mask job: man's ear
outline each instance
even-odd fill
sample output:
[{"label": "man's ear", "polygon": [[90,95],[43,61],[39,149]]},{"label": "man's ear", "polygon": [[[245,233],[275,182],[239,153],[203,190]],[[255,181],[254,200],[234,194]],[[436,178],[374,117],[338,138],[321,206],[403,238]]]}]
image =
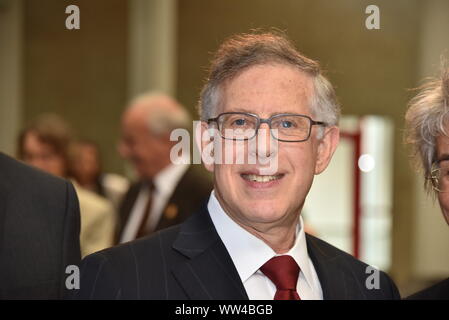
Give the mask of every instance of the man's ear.
[{"label": "man's ear", "polygon": [[338,127],[333,126],[325,129],[324,136],[319,141],[317,153],[317,160],[315,164],[315,174],[319,174],[324,171],[327,167],[338,145],[340,136],[340,132]]},{"label": "man's ear", "polygon": [[202,162],[207,171],[214,172],[214,162],[213,149],[214,145],[213,141],[214,137],[213,133],[211,133],[212,128],[209,128],[208,124],[204,121],[200,121],[197,125],[195,129],[195,141],[197,146],[201,146],[199,150]]}]

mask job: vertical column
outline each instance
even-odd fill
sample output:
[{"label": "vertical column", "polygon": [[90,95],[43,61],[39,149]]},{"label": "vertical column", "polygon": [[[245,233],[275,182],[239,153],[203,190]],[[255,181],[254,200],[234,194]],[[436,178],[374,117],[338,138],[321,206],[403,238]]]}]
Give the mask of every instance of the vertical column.
[{"label": "vertical column", "polygon": [[175,93],[176,59],[176,0],[130,0],[129,5],[130,22],[128,72],[128,99],[144,91],[153,90],[160,91],[174,95]]},{"label": "vertical column", "polygon": [[22,58],[23,38],[22,34],[23,26],[23,4],[22,0],[2,0],[0,3],[0,83],[0,151],[12,155],[15,153],[16,136],[21,125],[22,93],[22,81],[21,77],[22,69]]}]

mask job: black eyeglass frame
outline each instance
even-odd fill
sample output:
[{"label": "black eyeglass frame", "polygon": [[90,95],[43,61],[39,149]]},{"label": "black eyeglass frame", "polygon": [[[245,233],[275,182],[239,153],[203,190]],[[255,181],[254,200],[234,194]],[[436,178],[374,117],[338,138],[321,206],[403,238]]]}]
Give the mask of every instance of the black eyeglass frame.
[{"label": "black eyeglass frame", "polygon": [[[266,123],[269,127],[270,131],[272,137],[277,140],[283,142],[302,142],[307,141],[310,137],[313,125],[328,126],[325,122],[312,120],[312,118],[306,115],[299,114],[287,113],[276,114],[268,118],[261,118],[255,114],[243,112],[226,112],[218,115],[217,117],[208,119],[207,122],[209,125],[212,121],[216,123],[221,137],[226,140],[243,141],[249,140],[257,136],[259,128],[262,123]],[[275,137],[271,130],[272,130],[271,125],[272,120],[281,117],[285,116],[297,116],[308,119],[310,123],[307,138],[300,140],[286,140]],[[219,118],[224,115],[228,115],[231,114],[237,114],[251,116],[257,119],[256,128],[253,136],[241,139],[231,138],[227,138],[222,134],[220,126]]]}]

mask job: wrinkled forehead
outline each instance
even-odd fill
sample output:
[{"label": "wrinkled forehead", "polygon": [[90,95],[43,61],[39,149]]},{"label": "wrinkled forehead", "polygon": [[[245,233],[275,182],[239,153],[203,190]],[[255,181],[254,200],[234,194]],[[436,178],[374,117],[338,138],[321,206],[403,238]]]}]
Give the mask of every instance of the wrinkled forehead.
[{"label": "wrinkled forehead", "polygon": [[295,67],[282,64],[274,63],[270,64],[258,65],[247,68],[223,84],[222,89],[222,96],[221,111],[244,111],[251,112],[266,116],[277,113],[303,113],[310,114],[309,106],[309,102],[313,92],[313,77]]}]

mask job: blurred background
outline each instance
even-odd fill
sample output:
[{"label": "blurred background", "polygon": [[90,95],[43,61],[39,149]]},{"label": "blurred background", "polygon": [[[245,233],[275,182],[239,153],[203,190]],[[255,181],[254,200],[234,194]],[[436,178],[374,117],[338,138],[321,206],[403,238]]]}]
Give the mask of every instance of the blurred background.
[{"label": "blurred background", "polygon": [[[78,137],[92,141],[98,146],[104,171],[130,177],[130,171],[117,152],[121,114],[131,98],[148,90],[162,91],[177,98],[197,120],[196,105],[211,55],[226,37],[255,28],[277,28],[284,30],[302,52],[313,59],[319,60],[336,89],[342,108],[342,142],[328,171],[318,177],[304,209],[305,220],[312,232],[360,258],[389,272],[398,285],[402,294],[407,295],[449,276],[449,230],[437,205],[424,193],[422,177],[410,166],[409,150],[403,145],[404,116],[407,102],[414,94],[410,89],[417,87],[423,79],[437,74],[441,54],[448,56],[449,40],[449,0],[415,0],[377,1],[229,0],[0,0],[0,151],[16,157],[18,134],[23,127],[42,113],[55,113],[62,117],[72,126]],[[364,26],[368,15],[364,10],[372,3],[380,8],[380,30],[369,30]],[[68,16],[65,12],[68,5],[77,5],[80,10],[80,30],[67,30],[65,23]]]}]

